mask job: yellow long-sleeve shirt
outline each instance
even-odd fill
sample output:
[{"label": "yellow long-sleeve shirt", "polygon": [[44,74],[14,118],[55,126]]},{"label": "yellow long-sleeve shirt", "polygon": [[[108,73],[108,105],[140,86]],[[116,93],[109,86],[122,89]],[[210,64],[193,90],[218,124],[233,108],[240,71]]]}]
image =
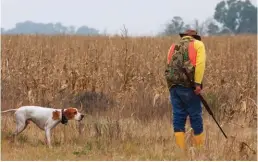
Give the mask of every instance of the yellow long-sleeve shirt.
[{"label": "yellow long-sleeve shirt", "polygon": [[[194,47],[197,53],[196,58],[195,74],[194,79],[195,83],[200,84],[202,83],[203,78],[205,69],[206,59],[206,55],[205,46],[203,42],[198,40],[195,40],[194,43]],[[188,37],[190,36],[186,36],[181,39],[183,39]]]}]

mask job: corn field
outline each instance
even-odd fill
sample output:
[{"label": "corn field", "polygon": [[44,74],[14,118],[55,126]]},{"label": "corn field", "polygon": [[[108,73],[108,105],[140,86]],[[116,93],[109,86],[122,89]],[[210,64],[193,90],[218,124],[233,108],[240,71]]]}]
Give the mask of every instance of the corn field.
[{"label": "corn field", "polygon": [[[26,105],[37,105],[56,108],[66,108],[71,106],[83,109],[83,112],[87,114],[82,124],[70,120],[67,127],[61,124],[52,130],[52,141],[54,148],[50,152],[44,143],[44,132],[32,124],[19,136],[18,145],[9,144],[9,136],[15,128],[15,120],[12,114],[2,114],[1,120],[2,148],[2,160],[177,160],[181,158],[175,152],[176,147],[172,126],[171,105],[169,101],[169,94],[164,75],[167,53],[171,43],[177,41],[179,37],[140,37],[134,38],[125,36],[103,37],[65,36],[21,35],[8,36],[4,35],[1,42],[2,52],[1,62],[2,66],[1,76],[2,85],[1,110],[11,109]],[[257,43],[256,36],[245,35],[241,36],[230,36],[204,37],[203,41],[206,47],[207,61],[205,70],[203,95],[209,104],[216,118],[230,139],[226,140],[207,111],[203,107],[205,134],[206,138],[203,152],[201,157],[197,156],[191,142],[190,124],[188,122],[186,128],[190,131],[187,135],[188,153],[186,160],[257,160]]]}]

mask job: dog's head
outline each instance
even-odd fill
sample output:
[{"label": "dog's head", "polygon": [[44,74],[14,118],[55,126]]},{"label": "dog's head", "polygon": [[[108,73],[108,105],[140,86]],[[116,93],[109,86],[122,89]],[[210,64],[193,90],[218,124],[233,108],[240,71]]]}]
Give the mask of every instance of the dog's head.
[{"label": "dog's head", "polygon": [[84,115],[83,114],[79,112],[77,108],[70,107],[65,109],[64,110],[64,114],[68,120],[74,120],[81,121],[84,117]]}]

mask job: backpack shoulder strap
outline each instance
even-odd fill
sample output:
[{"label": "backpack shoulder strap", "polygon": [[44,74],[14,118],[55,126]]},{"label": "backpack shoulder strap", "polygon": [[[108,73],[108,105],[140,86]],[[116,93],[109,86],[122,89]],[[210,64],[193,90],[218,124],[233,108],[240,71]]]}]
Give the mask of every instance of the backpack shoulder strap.
[{"label": "backpack shoulder strap", "polygon": [[193,66],[196,66],[196,62],[197,52],[194,47],[194,41],[190,41],[189,44],[188,49],[189,55],[188,53],[189,57],[189,58]]}]

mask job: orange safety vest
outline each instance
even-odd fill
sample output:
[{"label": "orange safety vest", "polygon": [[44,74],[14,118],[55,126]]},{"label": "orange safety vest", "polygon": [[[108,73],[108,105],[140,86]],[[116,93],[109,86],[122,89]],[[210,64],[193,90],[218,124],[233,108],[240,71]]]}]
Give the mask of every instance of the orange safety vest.
[{"label": "orange safety vest", "polygon": [[[192,65],[195,67],[196,65],[196,60],[197,52],[195,48],[194,47],[194,41],[190,41],[192,42],[189,42],[188,52],[188,56]],[[175,44],[172,44],[169,51],[167,59],[167,64],[169,64],[172,58],[174,52]]]}]

